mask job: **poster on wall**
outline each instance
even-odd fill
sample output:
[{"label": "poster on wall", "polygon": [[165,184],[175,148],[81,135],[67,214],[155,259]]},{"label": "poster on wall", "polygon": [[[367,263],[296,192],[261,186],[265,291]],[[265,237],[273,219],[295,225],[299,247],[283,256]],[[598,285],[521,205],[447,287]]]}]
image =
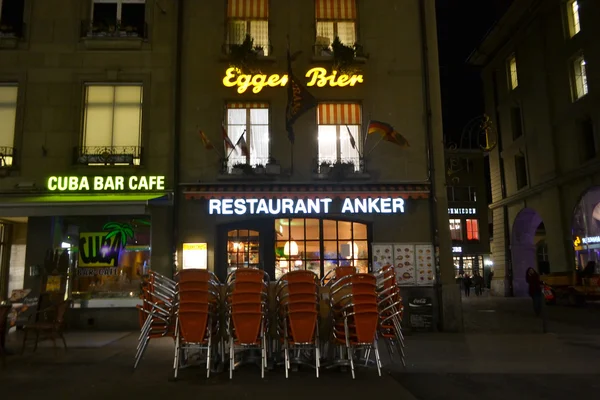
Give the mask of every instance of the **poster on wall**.
[{"label": "poster on wall", "polygon": [[420,244],[415,246],[416,264],[416,284],[420,286],[428,286],[433,285],[434,281],[435,260],[435,256],[432,245],[428,244]]},{"label": "poster on wall", "polygon": [[415,285],[416,281],[414,244],[394,244],[394,262],[397,284],[400,285]]},{"label": "poster on wall", "polygon": [[393,257],[394,257],[392,244],[372,244],[372,258],[373,272],[376,272],[385,267],[394,263]]}]

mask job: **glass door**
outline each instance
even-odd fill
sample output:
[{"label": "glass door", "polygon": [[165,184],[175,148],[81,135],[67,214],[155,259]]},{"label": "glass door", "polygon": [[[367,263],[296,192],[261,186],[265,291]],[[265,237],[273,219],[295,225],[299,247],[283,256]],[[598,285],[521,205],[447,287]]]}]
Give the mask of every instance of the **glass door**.
[{"label": "glass door", "polygon": [[259,231],[246,229],[233,229],[228,231],[227,240],[227,275],[239,268],[260,268],[260,236]]}]

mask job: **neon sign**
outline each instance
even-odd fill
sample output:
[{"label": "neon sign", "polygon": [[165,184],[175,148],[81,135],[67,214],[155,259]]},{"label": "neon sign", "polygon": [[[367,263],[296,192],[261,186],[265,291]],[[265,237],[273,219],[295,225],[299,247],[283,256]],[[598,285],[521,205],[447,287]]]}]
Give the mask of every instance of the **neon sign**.
[{"label": "neon sign", "polygon": [[[247,199],[239,198],[237,199],[226,198],[222,199],[209,199],[209,214],[214,215],[259,215],[302,214],[329,214],[331,211],[332,198],[311,199]],[[366,199],[356,198],[345,198],[341,208],[341,213],[346,214],[357,214],[361,213],[370,214],[389,214],[404,213],[404,200],[401,198],[370,198]]]},{"label": "neon sign", "polygon": [[455,253],[462,253],[462,247],[458,247],[454,246],[456,247],[452,247],[452,252]]},{"label": "neon sign", "polygon": [[[283,75],[275,74],[270,75],[262,74],[251,75],[249,74],[244,74],[238,69],[234,67],[230,67],[226,71],[222,82],[225,87],[236,87],[239,94],[245,93],[248,89],[252,88],[252,92],[256,94],[260,92],[266,87],[286,86],[289,80],[288,74]],[[342,74],[338,75],[338,71],[334,71],[328,75],[326,68],[317,67],[309,70],[306,74],[306,78],[310,78],[306,86],[310,86],[324,87],[328,85],[332,87],[339,87],[354,86],[358,83],[364,83],[363,75],[352,75]]]},{"label": "neon sign", "polygon": [[449,208],[447,212],[451,215],[475,215],[476,213],[476,208]]},{"label": "neon sign", "polygon": [[91,177],[81,176],[52,176],[48,178],[46,186],[49,191],[72,192],[103,191],[140,191],[165,190],[165,176],[132,176],[128,177],[120,176],[95,176]]}]

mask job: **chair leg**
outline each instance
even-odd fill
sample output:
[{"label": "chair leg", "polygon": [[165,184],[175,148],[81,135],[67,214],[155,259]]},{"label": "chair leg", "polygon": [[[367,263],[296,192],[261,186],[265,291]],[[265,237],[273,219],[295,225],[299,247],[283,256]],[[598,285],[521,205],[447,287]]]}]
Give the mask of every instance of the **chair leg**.
[{"label": "chair leg", "polygon": [[211,359],[212,343],[212,331],[210,319],[209,318],[208,327],[209,330],[208,335],[208,339],[207,360],[206,364],[207,372],[207,378],[211,377],[210,376],[210,363]]},{"label": "chair leg", "polygon": [[233,337],[231,333],[230,334],[230,343],[229,347],[230,351],[229,357],[230,363],[230,370],[229,372],[230,378],[231,380],[233,376],[234,362],[234,348]]},{"label": "chair leg", "polygon": [[61,337],[64,347],[65,353],[66,353],[68,349],[67,346],[65,338],[63,333],[62,332],[58,333],[60,334],[60,339]]},{"label": "chair leg", "polygon": [[24,354],[26,343],[27,338],[29,331],[30,330],[25,329],[24,332],[23,342],[22,345],[21,354]]},{"label": "chair leg", "polygon": [[378,374],[381,378],[381,364],[378,347],[377,338],[376,336],[374,343],[374,349]]},{"label": "chair leg", "polygon": [[40,331],[36,330],[36,335],[34,347],[33,351],[34,353],[37,349],[39,340],[39,332]]},{"label": "chair leg", "polygon": [[348,324],[347,323],[347,319],[345,319],[344,322],[344,326],[345,330],[347,355],[350,362],[352,377],[354,379],[355,379],[355,375],[353,358],[353,354],[351,350],[351,349]]}]

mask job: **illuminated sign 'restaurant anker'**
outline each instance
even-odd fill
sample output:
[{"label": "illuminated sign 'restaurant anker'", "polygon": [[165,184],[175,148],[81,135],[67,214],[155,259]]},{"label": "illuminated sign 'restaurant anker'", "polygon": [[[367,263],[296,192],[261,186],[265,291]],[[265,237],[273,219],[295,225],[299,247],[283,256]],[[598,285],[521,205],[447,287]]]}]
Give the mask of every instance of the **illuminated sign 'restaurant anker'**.
[{"label": "illuminated sign 'restaurant anker'", "polygon": [[[330,213],[330,206],[333,200],[331,198],[313,199],[239,199],[209,199],[209,214],[224,215],[252,215],[261,214],[268,215],[291,214],[326,214]],[[345,198],[340,213],[357,214],[357,213],[380,214],[387,214],[404,213],[404,200],[401,198],[379,198],[357,199]]]}]

